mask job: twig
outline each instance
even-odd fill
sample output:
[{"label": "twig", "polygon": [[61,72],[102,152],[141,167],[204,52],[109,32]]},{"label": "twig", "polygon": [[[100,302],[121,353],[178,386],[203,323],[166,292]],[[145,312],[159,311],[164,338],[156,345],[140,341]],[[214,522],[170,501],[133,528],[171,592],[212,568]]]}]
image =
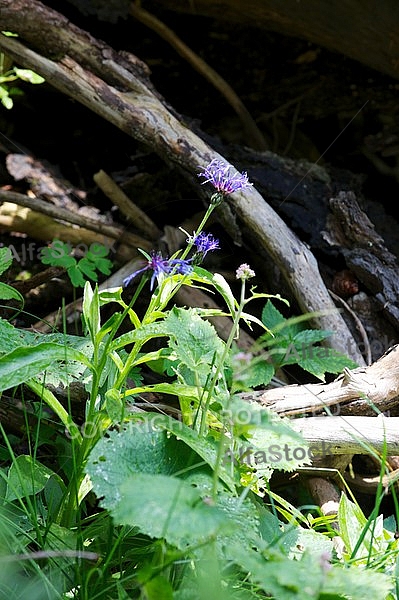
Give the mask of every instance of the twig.
[{"label": "twig", "polygon": [[367,334],[365,329],[360,319],[343,298],[335,294],[332,290],[328,290],[333,299],[341,303],[352,317],[361,336],[362,340],[364,344],[366,356],[366,361],[367,365],[372,365],[372,358],[371,349]]},{"label": "twig", "polygon": [[53,218],[53,219],[65,221],[96,232],[120,241],[128,245],[135,247],[140,247],[146,250],[150,250],[152,246],[149,242],[141,237],[126,231],[119,227],[103,223],[80,214],[74,213],[61,207],[57,207],[38,198],[31,198],[25,195],[10,191],[0,190],[0,201],[14,203],[19,205],[44,214]]},{"label": "twig", "polygon": [[133,17],[154,31],[167,42],[190,64],[220,92],[238,115],[245,129],[254,148],[260,150],[267,150],[267,145],[265,139],[251,115],[241,100],[231,86],[220,75],[192,50],[168,27],[163,22],[147,11],[140,7],[136,3],[132,2],[130,6],[130,11]]},{"label": "twig", "polygon": [[155,239],[159,238],[162,232],[158,228],[154,222],[130,199],[105,171],[101,170],[92,177],[94,181],[103,192],[121,211],[128,219],[132,221],[136,229],[151,239]]}]

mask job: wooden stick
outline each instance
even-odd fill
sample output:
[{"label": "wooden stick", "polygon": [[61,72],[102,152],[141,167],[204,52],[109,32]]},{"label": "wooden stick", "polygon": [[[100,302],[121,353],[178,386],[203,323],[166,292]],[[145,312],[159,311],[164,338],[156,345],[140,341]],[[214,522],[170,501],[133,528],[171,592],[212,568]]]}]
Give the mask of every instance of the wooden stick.
[{"label": "wooden stick", "polygon": [[[86,106],[130,135],[152,147],[163,158],[183,166],[191,180],[198,175],[199,169],[210,162],[213,158],[224,159],[175,117],[145,83],[133,72],[104,60],[95,67],[97,71],[103,68],[114,69],[115,78],[125,79],[126,92],[120,91],[84,68],[70,57],[66,56],[56,63],[23,46],[20,41],[0,35],[0,46],[17,62],[38,72],[46,78],[47,82]],[[336,335],[329,338],[325,343],[348,354],[360,365],[364,365],[364,360],[346,324],[333,303],[319,273],[317,261],[307,246],[301,242],[253,187],[230,195],[230,203],[255,240],[270,256],[282,273],[299,304],[303,312],[320,313],[312,324],[318,328],[334,331]],[[7,0],[9,17],[15,7],[23,8],[30,27],[24,32],[28,37],[39,28],[47,27],[46,11],[38,11],[37,7],[42,5],[34,0]],[[62,32],[62,47],[66,46],[65,37],[69,34],[74,40],[77,34],[72,35],[67,26]],[[51,41],[56,51],[57,38]],[[19,32],[15,20],[12,29]],[[39,36],[34,36],[37,44]],[[69,44],[73,52],[73,42]]]}]

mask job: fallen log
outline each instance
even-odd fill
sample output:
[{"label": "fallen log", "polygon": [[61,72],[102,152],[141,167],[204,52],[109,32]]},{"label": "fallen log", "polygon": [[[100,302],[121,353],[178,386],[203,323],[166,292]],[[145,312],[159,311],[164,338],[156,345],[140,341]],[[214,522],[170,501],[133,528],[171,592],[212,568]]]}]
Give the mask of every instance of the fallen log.
[{"label": "fallen log", "polygon": [[[198,170],[215,158],[225,159],[187,127],[186,123],[172,112],[153,89],[144,66],[137,58],[118,53],[68,22],[64,17],[35,0],[0,0],[2,12],[2,29],[12,30],[20,35],[19,40],[0,35],[0,46],[14,61],[40,73],[50,85],[78,101],[131,136],[148,145],[165,160],[181,167],[184,173],[191,181],[197,177]],[[351,352],[351,356],[361,366],[364,362],[347,325],[333,303],[319,273],[317,262],[310,250],[285,224],[253,187],[231,195],[229,205],[248,230],[251,236],[267,253],[280,270],[303,312],[320,314],[312,321],[316,327],[332,331],[336,334],[327,340],[328,344],[346,353]],[[58,60],[49,59],[41,53],[50,54]],[[26,47],[21,40],[28,43],[38,51]],[[46,29],[46,36],[41,35]]]}]

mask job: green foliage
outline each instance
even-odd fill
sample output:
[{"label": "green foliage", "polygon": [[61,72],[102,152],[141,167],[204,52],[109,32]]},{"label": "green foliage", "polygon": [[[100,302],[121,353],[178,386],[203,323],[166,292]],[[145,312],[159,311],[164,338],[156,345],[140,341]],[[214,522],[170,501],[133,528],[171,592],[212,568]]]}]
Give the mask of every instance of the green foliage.
[{"label": "green foliage", "polygon": [[269,299],[262,312],[262,321],[269,330],[258,339],[262,346],[267,348],[272,363],[276,369],[289,365],[298,364],[303,370],[325,382],[325,373],[340,374],[344,367],[353,368],[359,366],[343,354],[331,348],[316,345],[331,336],[332,332],[323,330],[305,329],[303,321],[312,317],[314,315],[307,315],[286,319]]},{"label": "green foliage", "polygon": [[[338,518],[345,550],[341,555],[336,551],[338,536],[326,517],[310,516],[270,488],[273,471],[291,471],[308,463],[308,445],[286,420],[259,405],[244,401],[238,392],[269,383],[277,368],[294,363],[318,378],[354,364],[338,353],[321,354],[328,332],[305,329],[301,324],[308,316],[286,320],[270,301],[271,295],[247,292],[245,276],[242,280],[240,301],[236,300],[227,281],[219,274],[212,274],[197,265],[183,273],[162,271],[145,311],[136,312],[134,305],[146,279],[142,280],[128,305],[121,287],[101,291],[85,279],[97,280],[96,270],[108,275],[112,265],[103,246],[94,245],[78,262],[67,245],[57,240],[43,253],[43,263],[65,267],[74,286],[84,286],[82,307],[83,336],[56,333],[45,335],[18,329],[0,318],[0,392],[10,390],[22,401],[25,388],[34,396],[34,411],[27,412],[25,437],[14,439],[1,425],[0,459],[0,561],[9,561],[12,578],[0,572],[0,596],[86,600],[137,599],[207,600],[211,598],[259,600],[263,598],[296,599],[395,598],[394,577],[398,544],[380,517],[366,519],[360,510],[346,499],[341,501]],[[228,310],[174,307],[173,297],[183,284],[218,292]],[[239,352],[235,343],[241,322],[259,326],[265,332],[258,342],[268,350],[260,356]],[[229,315],[233,323],[227,340],[221,339],[209,318]],[[267,299],[261,320],[246,312],[249,301]],[[72,384],[83,386],[85,397],[77,412],[71,397]],[[162,406],[148,402],[147,413],[140,407],[155,394],[162,395]],[[0,251],[0,269],[10,267],[10,257]],[[57,398],[60,386],[67,392],[67,401]],[[149,369],[156,373],[155,383],[146,378]],[[203,222],[214,210],[211,204]],[[111,315],[105,322],[103,312]]]},{"label": "green foliage", "polygon": [[[11,286],[0,281],[0,300],[15,300],[20,303],[21,308],[23,308],[24,300],[21,294],[15,289]],[[11,253],[8,248],[4,247],[0,247],[0,276],[11,266],[12,262],[12,257]]]},{"label": "green foliage", "polygon": [[[33,84],[39,84],[45,82],[44,78],[39,75],[32,70],[19,68],[14,65],[9,57],[3,53],[0,52],[0,102],[5,108],[10,110],[13,106],[13,96],[23,95],[23,92],[19,86],[13,85],[14,82],[19,80]],[[2,34],[11,36],[12,34],[8,32],[2,32]]]},{"label": "green foliage", "polygon": [[74,287],[84,287],[87,278],[97,282],[98,279],[97,270],[106,275],[110,275],[113,264],[107,257],[109,250],[104,245],[97,243],[92,244],[84,257],[78,260],[71,255],[71,246],[59,240],[55,239],[47,248],[43,248],[41,254],[41,261],[45,264],[62,267],[66,269],[68,275]]}]

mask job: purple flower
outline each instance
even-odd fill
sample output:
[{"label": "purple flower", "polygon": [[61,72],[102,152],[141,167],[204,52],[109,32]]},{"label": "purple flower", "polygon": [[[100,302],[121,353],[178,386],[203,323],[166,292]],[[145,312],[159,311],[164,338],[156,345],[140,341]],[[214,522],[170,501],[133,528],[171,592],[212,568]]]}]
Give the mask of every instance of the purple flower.
[{"label": "purple flower", "polygon": [[192,259],[182,260],[184,259],[171,259],[169,261],[168,260],[170,268],[169,273],[174,273],[179,274],[186,275],[191,273],[193,269],[192,265],[190,263]]},{"label": "purple flower", "polygon": [[202,232],[194,237],[193,242],[197,249],[197,253],[201,254],[203,259],[208,252],[220,249],[219,242],[211,233],[207,234]]},{"label": "purple flower", "polygon": [[247,172],[240,173],[236,172],[232,174],[230,172],[232,166],[220,160],[213,159],[209,165],[205,167],[204,171],[198,174],[199,177],[203,177],[206,179],[201,183],[211,183],[221,195],[226,195],[252,185],[248,180]]},{"label": "purple flower", "polygon": [[123,280],[123,286],[127,287],[132,280],[138,275],[147,271],[152,271],[150,286],[151,291],[153,290],[156,279],[159,279],[163,275],[168,275],[174,273],[186,275],[192,271],[192,267],[189,263],[189,260],[177,259],[170,259],[164,258],[160,252],[155,253],[153,250],[146,266],[136,271]]}]

